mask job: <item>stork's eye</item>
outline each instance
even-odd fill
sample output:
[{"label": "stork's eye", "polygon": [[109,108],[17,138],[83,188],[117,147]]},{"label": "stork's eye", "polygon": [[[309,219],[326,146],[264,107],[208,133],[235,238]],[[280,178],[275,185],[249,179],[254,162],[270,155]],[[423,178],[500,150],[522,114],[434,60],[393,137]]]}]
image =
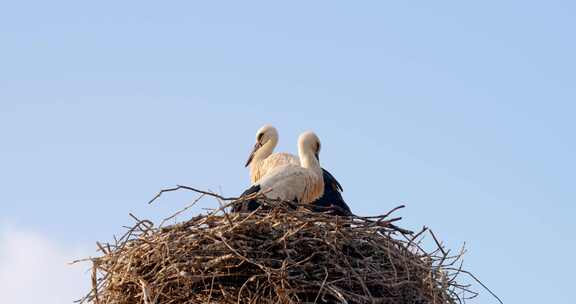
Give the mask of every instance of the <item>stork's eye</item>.
[{"label": "stork's eye", "polygon": [[316,152],[319,152],[321,148],[321,147],[320,143],[317,143]]},{"label": "stork's eye", "polygon": [[264,134],[263,133],[259,133],[261,134],[258,134],[257,139],[257,141],[260,141],[262,138]]}]

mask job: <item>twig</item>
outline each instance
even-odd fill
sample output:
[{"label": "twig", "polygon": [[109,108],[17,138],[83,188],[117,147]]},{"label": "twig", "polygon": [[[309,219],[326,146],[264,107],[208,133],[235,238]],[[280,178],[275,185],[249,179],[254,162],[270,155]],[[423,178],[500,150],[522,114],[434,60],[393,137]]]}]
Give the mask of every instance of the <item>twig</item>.
[{"label": "twig", "polygon": [[189,187],[190,186],[177,185],[176,187],[172,188],[163,189],[147,203],[150,204],[154,202],[154,201],[160,197],[163,193],[168,192],[176,191],[182,189],[193,191],[199,193],[210,196],[218,198],[224,201],[236,200],[239,198],[233,197],[224,197],[214,193],[200,190],[195,188]]},{"label": "twig", "polygon": [[431,229],[428,229],[428,230],[432,236],[434,240],[438,247],[438,249],[440,249],[443,255],[446,256],[447,254],[444,249],[440,242],[438,240],[435,235]]},{"label": "twig", "polygon": [[486,290],[495,298],[499,301],[500,304],[503,304],[503,301],[493,292],[482,282],[475,276],[470,272],[465,270],[461,270],[460,268],[459,272],[464,273],[468,275],[472,278]]},{"label": "twig", "polygon": [[163,227],[164,223],[174,218],[187,210],[192,207],[206,195],[204,194],[202,194],[197,198],[190,204],[172,215],[162,220],[162,221],[159,226],[159,227]]}]

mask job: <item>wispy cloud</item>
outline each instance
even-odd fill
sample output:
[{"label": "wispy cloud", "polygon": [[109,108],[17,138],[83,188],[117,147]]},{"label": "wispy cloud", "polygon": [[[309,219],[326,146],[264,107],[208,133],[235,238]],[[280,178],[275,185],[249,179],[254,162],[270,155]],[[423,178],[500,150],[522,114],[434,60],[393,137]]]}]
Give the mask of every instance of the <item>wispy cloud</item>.
[{"label": "wispy cloud", "polygon": [[35,304],[39,303],[48,304],[58,304],[69,303],[79,298],[88,288],[89,276],[86,271],[89,265],[71,265],[67,263],[76,258],[86,255],[86,251],[78,246],[62,244],[38,232],[28,231],[11,226],[0,226],[0,303]]}]

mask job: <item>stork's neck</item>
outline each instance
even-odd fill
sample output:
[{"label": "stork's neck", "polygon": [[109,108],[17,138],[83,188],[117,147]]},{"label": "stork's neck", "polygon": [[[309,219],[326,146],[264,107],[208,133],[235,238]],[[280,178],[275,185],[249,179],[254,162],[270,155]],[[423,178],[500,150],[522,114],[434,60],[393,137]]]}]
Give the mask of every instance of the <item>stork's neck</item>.
[{"label": "stork's neck", "polygon": [[321,169],[319,162],[315,155],[312,151],[308,151],[304,149],[300,148],[299,149],[299,153],[300,163],[302,167],[314,170],[319,172]]},{"label": "stork's neck", "polygon": [[268,141],[261,147],[255,152],[253,163],[260,162],[262,161],[272,154],[277,144],[277,140],[273,139],[272,139]]}]

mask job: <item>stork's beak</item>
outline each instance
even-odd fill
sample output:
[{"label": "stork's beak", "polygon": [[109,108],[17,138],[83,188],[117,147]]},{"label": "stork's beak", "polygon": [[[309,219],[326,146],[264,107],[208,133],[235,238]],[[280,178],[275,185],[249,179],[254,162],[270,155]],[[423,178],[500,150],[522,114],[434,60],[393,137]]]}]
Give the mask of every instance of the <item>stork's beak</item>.
[{"label": "stork's beak", "polygon": [[256,152],[262,145],[260,142],[256,142],[256,143],[253,148],[245,165],[245,167],[249,166],[253,159]]}]

